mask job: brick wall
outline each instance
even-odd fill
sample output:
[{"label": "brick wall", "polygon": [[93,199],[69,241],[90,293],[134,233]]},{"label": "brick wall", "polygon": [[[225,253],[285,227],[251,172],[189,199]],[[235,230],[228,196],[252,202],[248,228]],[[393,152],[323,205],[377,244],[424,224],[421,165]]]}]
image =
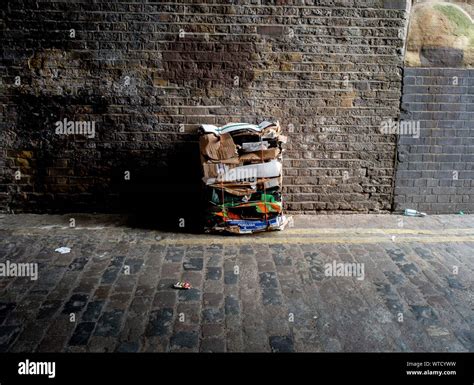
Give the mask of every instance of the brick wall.
[{"label": "brick wall", "polygon": [[430,213],[455,213],[460,211],[473,213],[474,209],[474,69],[423,68],[405,68],[402,111],[401,119],[408,121],[419,121],[421,129],[419,139],[405,135],[399,136],[394,210],[402,210],[406,208],[413,208]]},{"label": "brick wall", "polygon": [[[4,32],[1,78],[5,91],[1,97],[3,115],[1,148],[3,173],[0,180],[3,210],[32,211],[115,210],[157,207],[172,219],[176,216],[186,217],[199,203],[199,166],[195,130],[202,123],[223,124],[230,121],[258,122],[270,118],[279,119],[289,133],[284,176],[287,209],[299,212],[332,211],[387,212],[392,206],[396,138],[378,133],[380,119],[399,115],[404,35],[407,14],[405,0],[321,0],[312,5],[302,0],[202,1],[114,2],[38,1],[9,1],[2,7]],[[95,121],[95,137],[56,135],[54,123],[65,118],[71,121]],[[19,170],[22,177],[16,181],[14,172]],[[128,170],[131,176],[128,181],[123,176]]]}]

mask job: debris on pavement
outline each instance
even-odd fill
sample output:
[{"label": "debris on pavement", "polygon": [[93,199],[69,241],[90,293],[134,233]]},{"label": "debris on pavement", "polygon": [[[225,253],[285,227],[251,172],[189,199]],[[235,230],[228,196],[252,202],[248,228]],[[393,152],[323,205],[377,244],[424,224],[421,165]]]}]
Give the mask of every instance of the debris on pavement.
[{"label": "debris on pavement", "polygon": [[404,214],[405,216],[422,217],[427,216],[427,214],[423,212],[420,212],[416,210],[412,209],[405,209]]},{"label": "debris on pavement", "polygon": [[182,289],[186,290],[191,288],[191,284],[187,281],[179,281],[173,285],[173,288],[178,289]]},{"label": "debris on pavement", "polygon": [[221,127],[205,124],[201,126],[199,140],[204,186],[204,194],[206,202],[205,227],[205,232],[225,232],[237,234],[247,234],[264,231],[281,230],[288,224],[290,218],[283,214],[282,205],[282,159],[283,145],[288,139],[281,134],[281,128],[279,122],[264,121],[258,125],[243,123],[230,123]]},{"label": "debris on pavement", "polygon": [[60,252],[58,253],[64,254],[68,253],[72,250],[68,247],[59,247],[61,248],[57,248],[56,247],[55,252]]}]

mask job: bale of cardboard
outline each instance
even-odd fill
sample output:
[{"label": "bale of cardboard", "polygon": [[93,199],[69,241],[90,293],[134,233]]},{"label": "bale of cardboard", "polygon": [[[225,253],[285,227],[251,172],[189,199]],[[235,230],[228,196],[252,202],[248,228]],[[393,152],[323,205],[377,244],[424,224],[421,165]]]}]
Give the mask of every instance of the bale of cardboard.
[{"label": "bale of cardboard", "polygon": [[226,232],[236,234],[247,234],[264,231],[281,230],[290,222],[290,218],[282,213],[282,158],[283,146],[287,138],[281,134],[281,128],[279,122],[264,121],[258,125],[243,123],[231,123],[221,127],[217,127],[213,125],[202,125],[199,131],[200,137],[199,142],[203,176],[205,203],[205,232]]}]

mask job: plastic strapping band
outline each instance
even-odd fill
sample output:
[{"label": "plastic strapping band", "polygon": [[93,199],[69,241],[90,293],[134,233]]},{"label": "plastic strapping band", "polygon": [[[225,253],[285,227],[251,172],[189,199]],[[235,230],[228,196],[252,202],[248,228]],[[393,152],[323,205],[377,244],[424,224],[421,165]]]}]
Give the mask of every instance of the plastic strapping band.
[{"label": "plastic strapping band", "polygon": [[[266,191],[265,182],[263,182],[263,186],[264,196],[263,202],[265,217],[266,228],[268,229],[269,225],[268,218],[267,210],[268,210],[266,203]],[[261,161],[262,165],[264,162],[263,149],[262,132],[260,136],[261,152]],[[258,176],[256,176],[257,180],[258,183]]]},{"label": "plastic strapping band", "polygon": [[219,172],[221,175],[221,189],[222,209],[223,213],[224,225],[226,222],[226,211],[225,204],[224,183],[223,179],[224,173],[224,167],[223,163],[220,163],[219,165],[220,167]]}]

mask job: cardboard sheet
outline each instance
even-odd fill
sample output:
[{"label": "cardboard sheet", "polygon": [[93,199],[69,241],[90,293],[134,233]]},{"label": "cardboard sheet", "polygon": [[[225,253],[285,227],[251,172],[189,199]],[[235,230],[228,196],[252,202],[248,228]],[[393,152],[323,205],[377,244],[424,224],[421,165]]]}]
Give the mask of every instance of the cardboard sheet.
[{"label": "cardboard sheet", "polygon": [[253,152],[258,151],[265,150],[269,148],[269,142],[267,141],[260,141],[256,142],[243,142],[241,146],[243,152]]},{"label": "cardboard sheet", "polygon": [[211,160],[218,161],[237,157],[237,149],[232,138],[230,134],[225,133],[221,135],[208,134],[200,136],[200,150],[202,155]]},{"label": "cardboard sheet", "polygon": [[236,166],[231,164],[215,163],[203,163],[203,168],[204,180],[214,179],[218,177],[218,175],[223,174],[224,174]]},{"label": "cardboard sheet", "polygon": [[225,125],[221,127],[213,126],[215,125],[203,124],[200,129],[205,133],[221,134],[239,131],[249,131],[260,132],[266,129],[268,131],[270,127],[279,129],[279,122],[274,122],[264,121],[258,125],[245,123],[230,123]]},{"label": "cardboard sheet", "polygon": [[277,148],[270,148],[270,149],[252,152],[247,153],[240,156],[240,160],[242,161],[249,162],[267,161],[268,160],[276,159],[280,153],[280,150]]},{"label": "cardboard sheet", "polygon": [[206,178],[206,172],[204,173],[205,177],[204,180],[206,184],[213,184],[217,182],[253,181],[255,181],[259,178],[270,178],[279,176],[281,174],[282,166],[278,160],[273,160],[269,162],[253,164],[244,166],[232,167],[232,165],[223,165],[223,172],[219,173],[216,168],[214,173],[209,173]]},{"label": "cardboard sheet", "polygon": [[272,218],[267,221],[261,220],[231,220],[226,222],[226,226],[223,230],[238,234],[247,234],[261,231],[272,230],[283,230],[288,223],[288,218],[284,215],[279,215],[276,217]]},{"label": "cardboard sheet", "polygon": [[282,186],[282,143],[286,142],[286,137],[281,134],[281,128],[278,122],[271,122],[265,121],[258,125],[243,123],[231,123],[221,127],[206,125],[201,126],[199,143],[200,147],[200,156],[204,176],[205,192],[208,203],[205,212],[205,231],[210,232],[226,232],[236,234],[249,234],[262,231],[281,230],[287,225],[289,217],[283,215]]}]

